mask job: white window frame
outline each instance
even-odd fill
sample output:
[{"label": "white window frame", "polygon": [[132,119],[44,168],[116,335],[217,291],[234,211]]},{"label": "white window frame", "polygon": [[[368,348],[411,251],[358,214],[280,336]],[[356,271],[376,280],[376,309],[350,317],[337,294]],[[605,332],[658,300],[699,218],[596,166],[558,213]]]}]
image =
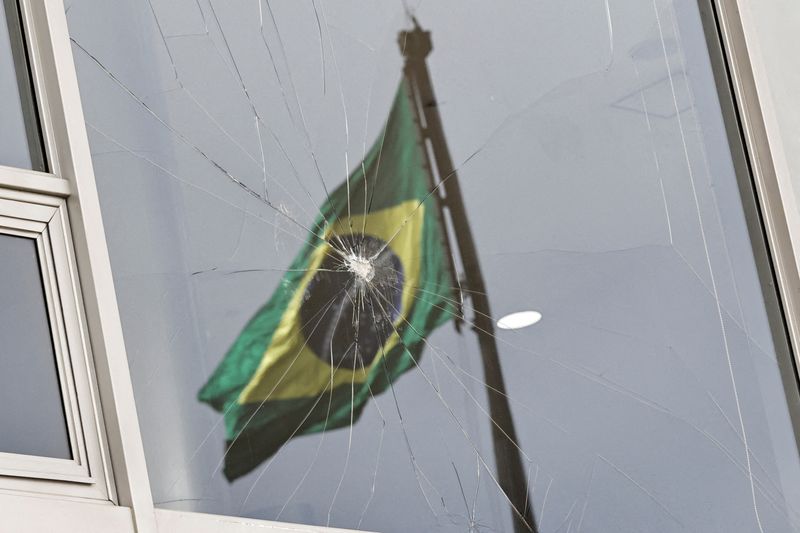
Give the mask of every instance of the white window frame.
[{"label": "white window frame", "polygon": [[[51,332],[68,438],[72,459],[65,459],[0,452],[0,486],[7,488],[19,488],[114,501],[113,488],[100,424],[99,405],[86,334],[85,321],[81,313],[80,297],[76,270],[70,247],[69,229],[65,201],[61,198],[0,188],[0,234],[26,238],[35,241],[43,285],[50,332]],[[68,483],[30,483],[30,479],[37,479]],[[5,169],[0,168],[0,176]]]},{"label": "white window frame", "polygon": [[[800,101],[780,101],[781,95],[797,95],[800,88],[800,79],[791,80],[781,76],[781,71],[797,64],[794,52],[800,45],[800,34],[774,25],[775,19],[796,20],[800,17],[800,6],[752,0],[716,0],[720,31],[731,71],[732,85],[744,139],[773,262],[787,328],[797,367],[800,368],[800,263],[800,203],[794,191],[800,189],[800,167],[791,168],[786,151],[800,151],[800,116],[788,114],[779,119],[780,109],[789,103],[800,107]],[[765,53],[771,56],[770,64],[764,61]],[[770,36],[760,32],[769,27]]]},{"label": "white window frame", "polygon": [[[82,352],[88,361],[83,384],[88,380],[99,448],[81,457],[59,474],[63,464],[33,461],[25,472],[11,472],[1,453],[0,457],[0,529],[17,531],[218,533],[335,531],[315,526],[282,524],[252,519],[155,509],[151,495],[117,304],[64,9],[63,0],[20,0],[50,173],[0,167],[0,232],[15,233],[38,239],[47,274],[48,307],[62,346],[60,354]],[[781,159],[782,133],[770,114],[774,107],[770,94],[755,89],[766,86],[771,75],[757,64],[761,46],[768,48],[753,29],[768,15],[787,8],[758,0],[758,9],[744,9],[756,0],[714,0],[729,64],[760,205],[795,354],[800,353],[800,310],[799,237],[794,247],[791,236],[800,234],[800,219],[796,200],[781,191],[788,189]],[[800,33],[781,35],[782,42],[794,43],[783,51],[785,68],[795,68],[795,51],[800,45]],[[108,488],[104,495],[79,490],[102,483]],[[74,306],[58,315],[59,300]],[[25,204],[21,212],[12,210],[7,201]],[[92,466],[93,456],[102,468],[102,475]],[[96,440],[88,432],[83,441]],[[77,398],[78,410],[86,403]],[[800,4],[793,8],[800,17]],[[781,54],[774,46],[768,52]],[[800,132],[800,120],[793,131]]]},{"label": "white window frame", "polygon": [[[131,511],[137,501],[147,501],[152,509],[146,478],[137,481],[136,472],[146,472],[132,394],[124,385],[130,383],[92,171],[67,33],[63,2],[46,0],[21,0],[20,9],[49,173],[0,166],[0,233],[29,238],[36,242],[71,451],[73,459],[61,459],[0,452],[0,508],[2,528],[18,531],[37,530],[35,516],[47,515],[52,505],[75,505],[77,521],[57,524],[58,530],[83,531],[99,507],[128,518],[129,530],[147,531],[148,519],[135,517]],[[33,501],[38,502],[39,512],[21,514]]]}]

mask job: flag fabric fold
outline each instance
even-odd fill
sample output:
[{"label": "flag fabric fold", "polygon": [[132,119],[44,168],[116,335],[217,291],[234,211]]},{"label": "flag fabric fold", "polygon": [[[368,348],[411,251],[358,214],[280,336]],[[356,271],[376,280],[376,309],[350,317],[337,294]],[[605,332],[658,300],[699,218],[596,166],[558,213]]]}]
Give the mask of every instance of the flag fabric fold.
[{"label": "flag fabric fold", "polygon": [[223,414],[227,439],[224,474],[231,481],[250,472],[293,437],[348,426],[356,422],[370,398],[386,390],[403,373],[417,366],[428,334],[454,316],[453,285],[436,196],[430,194],[430,172],[406,83],[402,82],[382,133],[352,175],[327,197],[307,239],[269,300],[248,322],[197,397]]}]

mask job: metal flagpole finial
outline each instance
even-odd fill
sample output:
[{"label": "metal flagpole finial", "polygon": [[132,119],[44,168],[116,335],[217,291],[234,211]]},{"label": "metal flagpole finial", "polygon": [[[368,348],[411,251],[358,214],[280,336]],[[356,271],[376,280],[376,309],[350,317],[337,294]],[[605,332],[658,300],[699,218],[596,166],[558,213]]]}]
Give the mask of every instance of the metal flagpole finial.
[{"label": "metal flagpole finial", "polygon": [[431,51],[433,47],[430,35],[431,32],[423,29],[414,15],[411,18],[413,25],[413,29],[400,31],[398,35],[398,44],[404,57],[410,60],[424,60]]}]

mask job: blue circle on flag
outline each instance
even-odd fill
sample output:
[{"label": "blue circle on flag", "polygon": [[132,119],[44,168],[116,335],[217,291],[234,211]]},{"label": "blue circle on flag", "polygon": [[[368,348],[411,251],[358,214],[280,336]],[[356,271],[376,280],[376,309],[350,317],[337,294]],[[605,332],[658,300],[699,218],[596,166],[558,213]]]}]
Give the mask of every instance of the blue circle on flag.
[{"label": "blue circle on flag", "polygon": [[356,370],[369,366],[380,353],[389,337],[396,331],[394,323],[401,314],[404,277],[402,264],[399,258],[383,240],[370,235],[335,236],[329,243],[331,247],[307,286],[300,308],[300,327],[308,346],[318,358],[336,369]]}]

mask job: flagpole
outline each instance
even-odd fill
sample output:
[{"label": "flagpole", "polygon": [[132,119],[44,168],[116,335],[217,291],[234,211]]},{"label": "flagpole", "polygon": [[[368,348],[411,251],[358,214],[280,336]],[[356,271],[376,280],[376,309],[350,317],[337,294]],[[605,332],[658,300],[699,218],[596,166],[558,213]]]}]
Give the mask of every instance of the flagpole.
[{"label": "flagpole", "polygon": [[[414,111],[417,117],[423,142],[429,141],[439,179],[439,190],[436,196],[443,217],[449,213],[465,274],[466,287],[475,312],[473,328],[479,340],[490,412],[498,483],[511,502],[515,533],[538,532],[528,494],[528,474],[523,465],[507,395],[494,332],[494,324],[476,249],[462,197],[457,175],[447,145],[435,95],[425,59],[432,50],[430,32],[422,29],[414,18],[414,28],[409,31],[401,31],[397,39],[405,59],[404,76],[410,85]],[[427,156],[428,146],[422,146]]]}]

